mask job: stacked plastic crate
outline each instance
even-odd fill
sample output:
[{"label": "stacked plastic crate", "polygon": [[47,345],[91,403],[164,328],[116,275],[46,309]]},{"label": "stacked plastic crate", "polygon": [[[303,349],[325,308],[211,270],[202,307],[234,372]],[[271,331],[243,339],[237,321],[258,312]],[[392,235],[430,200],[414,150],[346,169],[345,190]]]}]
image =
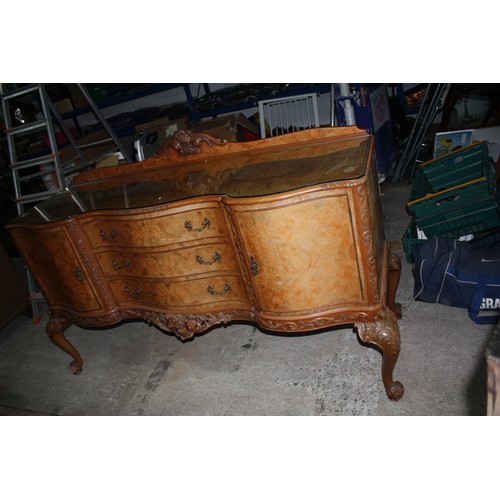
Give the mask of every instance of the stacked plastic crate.
[{"label": "stacked plastic crate", "polygon": [[414,179],[407,204],[407,210],[413,217],[403,237],[403,245],[407,261],[412,262],[412,248],[419,240],[436,236],[453,239],[474,237],[479,233],[500,227],[500,217],[494,164],[489,155],[486,142],[478,142],[430,161],[421,165]]}]

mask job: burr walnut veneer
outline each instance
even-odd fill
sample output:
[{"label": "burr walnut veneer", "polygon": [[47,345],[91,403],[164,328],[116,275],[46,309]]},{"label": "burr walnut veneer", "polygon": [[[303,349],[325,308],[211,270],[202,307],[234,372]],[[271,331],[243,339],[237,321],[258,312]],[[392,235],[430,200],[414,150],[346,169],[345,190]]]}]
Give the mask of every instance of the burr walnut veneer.
[{"label": "burr walnut veneer", "polygon": [[372,162],[373,137],[354,127],[317,128],[253,142],[231,143],[182,130],[157,155],[141,163],[94,169],[76,177],[70,189],[57,194],[11,222],[8,229],[49,304],[50,314],[47,331],[52,341],[74,358],[70,366],[76,374],[82,370],[82,357],[62,333],[72,323],[87,327],[111,325],[132,318],[141,318],[185,340],[217,324],[243,320],[259,324],[262,329],[293,334],[341,325],[353,325],[362,341],[376,345],[382,352],[382,378],[388,397],[396,401],[404,394],[402,384],[393,380],[393,369],[399,354],[400,344],[395,298],[401,264],[385,242],[377,176]]}]

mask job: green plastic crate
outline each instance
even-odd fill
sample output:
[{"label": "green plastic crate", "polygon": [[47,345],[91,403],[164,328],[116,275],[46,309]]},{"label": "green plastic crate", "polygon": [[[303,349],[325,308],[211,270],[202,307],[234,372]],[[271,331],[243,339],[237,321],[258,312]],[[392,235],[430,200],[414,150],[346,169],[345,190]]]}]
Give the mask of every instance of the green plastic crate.
[{"label": "green plastic crate", "polygon": [[494,200],[481,200],[461,207],[455,210],[444,210],[426,217],[419,218],[415,218],[415,222],[418,228],[424,231],[425,235],[429,238],[435,235],[447,238],[457,238],[469,234],[473,234],[495,228],[500,226],[500,216],[498,203]]},{"label": "green plastic crate", "polygon": [[431,238],[437,236],[445,238],[456,239],[470,234],[477,235],[483,232],[500,227],[500,210],[498,205],[484,204],[478,204],[475,210],[458,213],[445,213],[438,217],[434,217],[419,223],[415,217],[413,217],[402,238],[402,242],[407,262],[413,263],[412,252],[414,245],[420,241],[426,241],[418,238],[417,228],[423,230],[427,238]]},{"label": "green plastic crate", "polygon": [[449,212],[451,213],[464,210],[474,209],[479,204],[496,205],[496,192],[495,185],[491,183],[487,177],[482,177],[453,188],[447,189],[407,204],[408,211],[416,217],[419,223],[424,219],[434,216],[440,216]]},{"label": "green plastic crate", "polygon": [[425,241],[418,238],[417,228],[415,218],[412,218],[410,223],[405,232],[402,239],[403,249],[408,263],[413,264],[412,250],[414,245],[419,241]]},{"label": "green plastic crate", "polygon": [[407,205],[410,210],[412,206],[446,190],[452,189],[470,182],[483,178],[493,191],[496,185],[494,167],[490,159],[486,142],[482,141],[422,164],[415,175]]}]

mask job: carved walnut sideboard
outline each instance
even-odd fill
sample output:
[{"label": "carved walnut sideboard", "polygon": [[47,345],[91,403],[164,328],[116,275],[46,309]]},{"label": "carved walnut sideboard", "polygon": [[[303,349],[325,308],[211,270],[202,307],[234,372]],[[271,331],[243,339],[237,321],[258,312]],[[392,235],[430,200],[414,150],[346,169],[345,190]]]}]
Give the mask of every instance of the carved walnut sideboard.
[{"label": "carved walnut sideboard", "polygon": [[382,351],[382,379],[389,399],[398,400],[403,396],[403,384],[393,380],[393,370],[401,348],[397,319],[400,311],[395,299],[401,265],[385,240],[377,176],[372,160],[374,137],[355,127],[329,127],[302,131],[253,142],[231,143],[181,130],[156,156],[139,163],[94,169],[77,176],[69,189],[53,196],[11,222],[8,228],[25,261],[44,294],[51,313],[46,329],[51,340],[74,358],[70,365],[76,374],[82,370],[82,357],[63,334],[71,322],[85,327],[112,325],[127,319],[141,318],[185,340],[215,325],[236,321],[254,322],[264,330],[294,333],[323,329],[337,325],[353,325],[362,341],[376,346]]}]

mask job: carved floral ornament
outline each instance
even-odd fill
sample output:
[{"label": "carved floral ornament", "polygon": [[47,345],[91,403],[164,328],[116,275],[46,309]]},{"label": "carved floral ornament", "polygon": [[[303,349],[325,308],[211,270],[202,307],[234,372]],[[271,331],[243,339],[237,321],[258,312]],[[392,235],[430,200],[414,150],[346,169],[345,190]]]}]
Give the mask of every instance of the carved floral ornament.
[{"label": "carved floral ornament", "polygon": [[369,274],[370,287],[371,291],[371,300],[375,303],[379,302],[380,298],[377,285],[378,281],[376,263],[376,258],[371,227],[367,193],[365,185],[360,185],[356,191],[360,206],[360,218],[362,225],[362,238],[367,254],[366,266]]},{"label": "carved floral ornament", "polygon": [[195,314],[180,315],[174,314],[168,314],[150,311],[128,311],[124,314],[129,317],[141,317],[150,323],[153,324],[162,330],[174,333],[180,340],[189,340],[199,333],[204,331],[212,326],[219,324],[226,324],[236,319],[250,321],[254,320],[254,314],[250,311],[242,311],[229,311],[217,313]]},{"label": "carved floral ornament", "polygon": [[170,140],[165,143],[161,151],[165,153],[171,148],[178,152],[181,155],[195,154],[200,152],[202,143],[211,146],[216,145],[221,146],[226,144],[228,140],[215,138],[207,134],[199,133],[194,133],[188,130],[178,130]]}]

